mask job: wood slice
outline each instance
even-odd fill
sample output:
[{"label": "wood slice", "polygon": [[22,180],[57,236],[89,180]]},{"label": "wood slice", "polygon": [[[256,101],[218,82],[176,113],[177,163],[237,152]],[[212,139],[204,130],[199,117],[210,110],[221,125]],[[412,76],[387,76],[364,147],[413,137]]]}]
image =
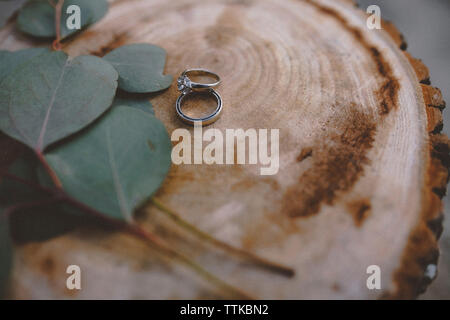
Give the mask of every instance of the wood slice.
[{"label": "wood slice", "polygon": [[[275,176],[259,175],[260,165],[174,165],[157,197],[191,223],[228,243],[295,269],[295,277],[287,278],[273,274],[203,244],[194,237],[176,227],[151,204],[142,209],[139,220],[144,227],[157,233],[178,249],[224,280],[254,297],[267,299],[304,298],[415,298],[430,280],[424,274],[428,267],[436,264],[442,207],[440,198],[446,191],[449,144],[445,135],[441,135],[443,102],[439,90],[429,86],[428,68],[401,50],[406,47],[402,37],[391,23],[383,23],[383,30],[369,30],[366,26],[367,15],[349,1],[323,0],[312,1],[292,0],[154,1],[125,0],[114,2],[108,14],[102,21],[65,44],[64,50],[72,55],[89,54],[102,55],[121,45],[141,42],[157,44],[168,52],[166,72],[176,76],[189,67],[203,67],[217,72],[224,79],[218,90],[225,101],[222,118],[210,127],[221,130],[257,128],[280,129],[280,170]],[[46,242],[23,245],[17,249],[11,297],[16,298],[227,298],[217,288],[184,267],[156,254],[139,241],[123,234],[84,229]],[[158,118],[162,120],[170,133],[177,128],[193,129],[177,120],[174,104],[178,94],[175,82],[169,90],[151,97]],[[0,48],[15,49],[36,44],[14,31],[10,24],[0,32]],[[65,267],[70,264],[79,264],[83,272],[82,291],[70,292],[65,289]],[[366,284],[370,264],[381,267],[381,290],[369,290]]]}]

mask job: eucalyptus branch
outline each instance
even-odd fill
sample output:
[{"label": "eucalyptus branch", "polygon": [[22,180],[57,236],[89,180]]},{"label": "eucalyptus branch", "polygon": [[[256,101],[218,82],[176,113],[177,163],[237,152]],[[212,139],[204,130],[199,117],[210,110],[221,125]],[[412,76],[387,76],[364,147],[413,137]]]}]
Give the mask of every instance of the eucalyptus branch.
[{"label": "eucalyptus branch", "polygon": [[56,2],[53,0],[48,0],[49,4],[53,7],[56,7]]},{"label": "eucalyptus branch", "polygon": [[48,199],[33,201],[20,203],[10,206],[6,208],[4,214],[5,216],[9,216],[15,212],[19,210],[23,210],[23,209],[39,207],[58,202],[64,200],[60,197],[58,196],[54,196]]},{"label": "eucalyptus branch", "polygon": [[169,208],[157,199],[154,196],[151,200],[154,205],[162,212],[178,225],[197,236],[197,237],[218,247],[229,253],[251,261],[257,265],[268,270],[281,274],[288,277],[292,277],[295,273],[293,269],[282,265],[278,263],[267,260],[252,253],[239,248],[234,247],[213,237],[209,234],[199,229],[182,218],[173,210]]},{"label": "eucalyptus branch", "polygon": [[95,217],[107,222],[112,226],[126,231],[130,234],[135,236],[152,244],[155,249],[168,256],[184,264],[204,278],[217,286],[226,292],[232,297],[238,297],[241,299],[251,299],[251,297],[242,291],[228,284],[211,273],[187,257],[172,248],[159,237],[145,230],[137,225],[124,222],[108,217],[86,205],[74,199],[67,195],[65,200],[70,204],[90,214]]},{"label": "eucalyptus branch", "polygon": [[127,224],[127,226],[130,233],[142,238],[142,239],[147,240],[156,245],[155,249],[159,250],[164,254],[168,255],[184,264],[193,270],[201,276],[221,289],[226,292],[232,297],[238,297],[241,299],[253,299],[248,294],[235,287],[228,284],[211,273],[209,272],[189,258],[173,249],[150,233],[136,225]]},{"label": "eucalyptus branch", "polygon": [[[237,297],[241,299],[251,299],[250,296],[239,289],[228,284],[211,273],[184,255],[173,249],[157,236],[147,231],[135,224],[132,224],[111,218],[73,198],[62,189],[56,189],[50,188],[31,182],[9,173],[5,172],[1,176],[20,183],[53,196],[52,202],[59,201],[63,201],[104,222],[111,227],[125,231],[134,236],[146,242],[161,253],[182,263],[188,267],[206,280],[212,283],[232,297]],[[16,206],[12,211],[23,208],[31,207],[34,205],[42,205],[43,201],[38,202],[23,204],[22,207]],[[45,158],[39,159],[45,162]]]},{"label": "eucalyptus branch", "polygon": [[58,189],[62,189],[62,184],[59,178],[58,177],[48,164],[43,155],[40,151],[37,151],[36,154],[37,157],[42,165],[43,165],[44,169],[49,176],[53,183]]},{"label": "eucalyptus branch", "polygon": [[57,0],[57,2],[53,3],[55,10],[55,26],[56,38],[53,43],[52,46],[54,50],[60,51],[61,49],[61,22],[62,10],[64,2],[64,0]]},{"label": "eucalyptus branch", "polygon": [[57,190],[40,185],[29,181],[7,172],[2,172],[0,175],[1,177],[6,178],[10,180],[12,180],[27,186],[34,189],[35,190],[44,192],[48,194],[54,195],[58,191]]}]

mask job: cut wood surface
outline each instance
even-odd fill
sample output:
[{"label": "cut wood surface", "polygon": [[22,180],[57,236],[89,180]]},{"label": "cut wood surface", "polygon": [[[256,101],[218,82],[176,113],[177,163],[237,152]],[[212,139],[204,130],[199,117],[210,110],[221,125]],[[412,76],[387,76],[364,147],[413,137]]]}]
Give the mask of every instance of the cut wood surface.
[{"label": "cut wood surface", "polygon": [[[176,226],[149,203],[138,215],[138,223],[168,240],[175,247],[227,282],[257,298],[361,298],[415,298],[431,280],[424,275],[427,267],[436,263],[441,222],[441,197],[446,191],[449,143],[441,133],[443,101],[439,90],[430,86],[427,67],[406,53],[403,38],[391,23],[383,23],[383,30],[369,30],[366,26],[367,15],[350,1],[322,0],[200,1],[124,0],[113,3],[107,16],[99,23],[65,43],[64,50],[72,55],[89,54],[103,55],[121,45],[142,42],[156,44],[166,49],[168,56],[166,72],[176,76],[189,67],[203,67],[217,72],[224,80],[218,89],[224,100],[223,116],[210,127],[219,129],[280,128],[280,170],[276,176],[261,176],[256,165],[173,165],[169,175],[156,197],[194,225],[228,243],[295,269],[295,277],[287,278],[257,268],[204,244]],[[45,242],[20,245],[16,253],[11,298],[227,298],[216,288],[185,268],[151,251],[141,242],[121,233],[84,229]],[[151,97],[157,117],[163,121],[170,133],[178,127],[194,130],[177,119],[174,105],[178,94],[175,83],[166,91]],[[12,50],[38,45],[16,31],[11,23],[0,31],[0,48]],[[82,291],[67,291],[65,268],[72,264],[80,265],[83,273]],[[366,268],[377,264],[381,269],[381,290],[368,290]]]}]

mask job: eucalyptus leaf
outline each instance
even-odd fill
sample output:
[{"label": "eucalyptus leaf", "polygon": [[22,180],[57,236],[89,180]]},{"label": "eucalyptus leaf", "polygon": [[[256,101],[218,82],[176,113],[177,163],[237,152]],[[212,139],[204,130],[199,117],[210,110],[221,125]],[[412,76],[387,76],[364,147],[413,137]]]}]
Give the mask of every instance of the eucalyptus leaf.
[{"label": "eucalyptus leaf", "polygon": [[41,153],[48,145],[66,137],[88,125],[103,113],[112,103],[117,86],[117,73],[110,64],[99,58],[92,56],[82,56],[72,59],[62,52],[53,52],[42,54],[16,69],[0,83],[0,130]]},{"label": "eucalyptus leaf", "polygon": [[[17,26],[19,30],[27,34],[37,37],[46,37],[48,38],[55,37],[56,33],[55,28],[55,9],[51,6],[49,2],[45,0],[30,0],[20,11],[17,20]],[[62,21],[61,22],[61,27],[66,24]]]},{"label": "eucalyptus leaf", "polygon": [[[37,37],[51,38],[56,36],[55,23],[55,9],[48,0],[31,0],[20,10],[17,22],[18,26],[21,31],[30,35]],[[79,31],[75,29],[71,30],[67,28],[67,20],[69,16],[66,12],[68,6],[75,4],[76,1],[70,0],[65,0],[62,11],[60,29],[62,38]],[[80,6],[81,11],[80,22],[81,27],[87,26],[91,20],[91,12],[84,7],[84,11]]]},{"label": "eucalyptus leaf", "polygon": [[[44,37],[48,38],[56,36],[55,23],[55,8],[50,4],[48,0],[31,0],[20,10],[17,23],[20,30],[35,37]],[[108,4],[106,0],[65,0],[63,5],[61,19],[61,37],[64,38],[79,31],[75,29],[73,30],[67,28],[67,20],[72,14],[67,14],[67,8],[72,5],[78,5],[80,8],[80,20],[81,29],[101,19],[106,13],[108,8]]]},{"label": "eucalyptus leaf", "polygon": [[[35,201],[47,196],[45,192],[40,192],[35,189],[9,178],[0,178],[0,206],[8,206],[20,203]],[[38,183],[37,174],[36,176],[37,160],[30,150],[15,160],[8,168],[8,173],[27,181],[34,183]]]},{"label": "eucalyptus leaf", "polygon": [[13,250],[12,243],[9,231],[9,227],[8,218],[4,213],[5,212],[4,208],[0,207],[0,299],[4,296],[8,287],[9,281],[9,277],[11,272],[12,266]]},{"label": "eucalyptus leaf", "polygon": [[93,219],[79,211],[66,204],[53,203],[33,208],[29,208],[17,211],[10,218],[10,230],[11,236],[15,243],[22,244],[32,242],[42,242],[65,234],[75,229],[90,225],[89,226],[95,225]]},{"label": "eucalyptus leaf", "polygon": [[171,75],[163,75],[166,58],[166,54],[165,50],[157,46],[148,44],[133,44],[120,47],[112,51],[102,58],[108,61],[115,67],[119,74],[119,87],[124,91],[136,93],[148,93],[160,91],[168,88],[171,84],[173,79]]},{"label": "eucalyptus leaf", "polygon": [[[61,202],[54,202],[39,206],[24,208],[15,211],[9,216],[10,234],[14,241],[21,243],[25,243],[31,241],[44,241],[63,234],[77,227],[84,225],[91,220],[81,212]],[[41,202],[51,199],[51,196],[47,193],[8,178],[0,179],[0,208],[8,208],[15,205],[33,202]],[[35,156],[30,150],[18,159],[10,166],[8,172],[30,183],[38,185],[37,168],[42,169]],[[42,179],[46,179],[46,175],[43,170],[39,170],[42,175]]]},{"label": "eucalyptus leaf", "polygon": [[25,49],[13,52],[7,51],[0,51],[0,82],[9,74],[15,69],[21,65],[29,61],[33,58],[44,53],[48,53],[51,51],[46,48],[32,48],[30,49]]},{"label": "eucalyptus leaf", "polygon": [[152,105],[147,99],[137,98],[130,98],[120,97],[116,96],[113,102],[112,108],[113,107],[122,106],[126,106],[136,108],[151,114],[154,115],[154,110]]},{"label": "eucalyptus leaf", "polygon": [[73,0],[71,4],[75,4],[79,5],[82,11],[85,7],[89,12],[91,17],[90,25],[97,22],[103,18],[106,14],[108,10],[109,5],[107,0]]},{"label": "eucalyptus leaf", "polygon": [[0,28],[4,26],[7,22],[14,14],[19,8],[23,6],[26,1],[27,0],[13,0],[9,1],[1,0],[0,3]]},{"label": "eucalyptus leaf", "polygon": [[58,146],[49,151],[45,156],[47,161],[61,181],[64,189],[71,196],[102,213],[114,218],[124,219],[128,221],[132,220],[133,211],[154,193],[159,187],[169,170],[171,161],[171,143],[167,132],[163,124],[156,118],[150,114],[137,109],[124,106],[118,106],[113,108],[96,123],[85,130],[69,143]]}]

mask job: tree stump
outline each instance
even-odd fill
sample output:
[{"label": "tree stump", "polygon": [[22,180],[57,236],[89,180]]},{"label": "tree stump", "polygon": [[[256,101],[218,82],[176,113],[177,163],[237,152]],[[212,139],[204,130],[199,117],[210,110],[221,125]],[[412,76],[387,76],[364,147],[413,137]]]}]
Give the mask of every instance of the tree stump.
[{"label": "tree stump", "polygon": [[[219,129],[280,128],[280,169],[277,175],[261,176],[257,165],[173,165],[169,176],[156,196],[194,225],[228,243],[295,269],[295,277],[287,278],[261,270],[208,246],[177,227],[150,204],[141,210],[138,220],[144,227],[155,232],[217,276],[256,298],[272,299],[335,298],[415,298],[430,281],[430,265],[436,265],[442,208],[441,199],[446,189],[449,162],[447,137],[441,134],[443,101],[439,89],[430,86],[428,68],[408,54],[402,37],[392,24],[383,21],[383,30],[369,30],[366,26],[367,15],[350,1],[312,0],[154,1],[114,1],[107,16],[97,24],[65,43],[64,50],[72,55],[89,54],[103,55],[121,45],[142,42],[156,44],[166,49],[168,54],[166,73],[176,76],[189,67],[203,67],[217,72],[224,79],[218,90],[225,101],[222,118],[210,127]],[[11,298],[223,298],[222,293],[186,268],[155,253],[139,241],[121,233],[102,232],[86,228],[45,242],[26,244],[17,248]],[[174,105],[178,94],[175,83],[167,91],[151,96],[157,117],[163,121],[170,133],[178,127],[194,130],[177,119]],[[12,50],[39,44],[16,32],[11,23],[0,31],[0,48]],[[83,272],[82,291],[67,291],[65,268],[71,264],[78,264]],[[381,290],[369,290],[366,284],[371,264],[381,268]]]}]

